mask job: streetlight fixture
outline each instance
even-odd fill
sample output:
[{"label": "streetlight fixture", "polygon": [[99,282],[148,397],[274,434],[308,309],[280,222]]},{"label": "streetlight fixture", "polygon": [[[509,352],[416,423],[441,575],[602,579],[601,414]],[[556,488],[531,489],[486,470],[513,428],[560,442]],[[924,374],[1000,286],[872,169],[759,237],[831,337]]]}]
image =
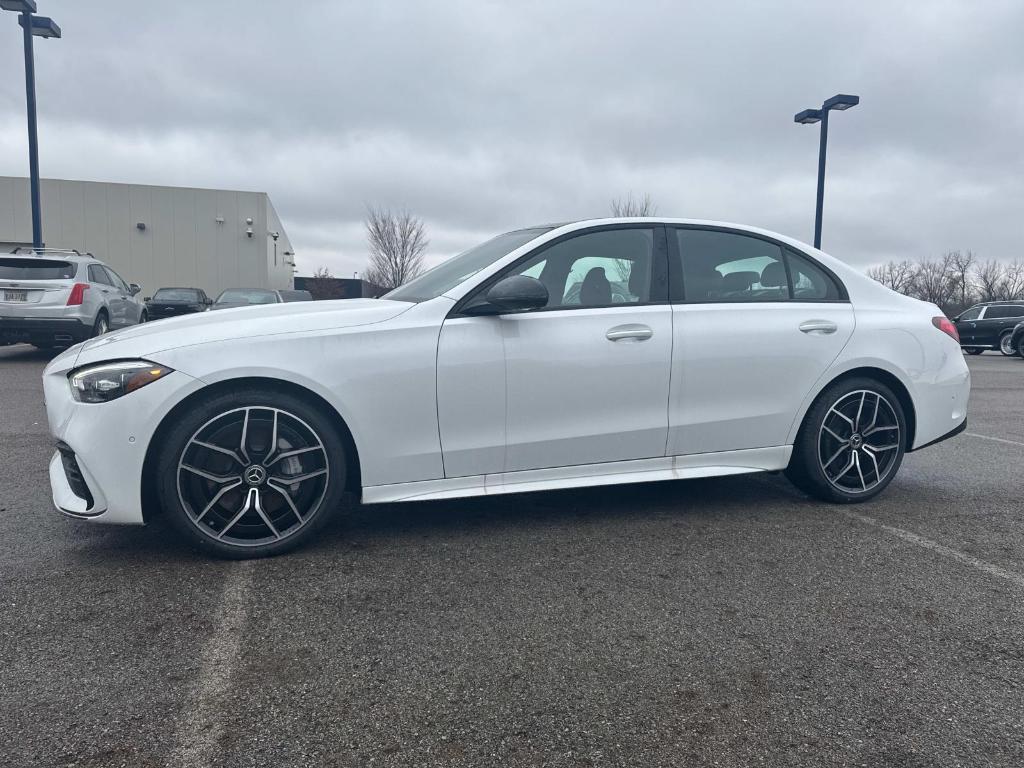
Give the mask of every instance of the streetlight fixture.
[{"label": "streetlight fixture", "polygon": [[794,123],[807,124],[821,123],[820,133],[816,206],[814,236],[814,247],[820,249],[824,188],[824,182],[829,112],[833,110],[846,110],[859,104],[860,99],[857,95],[839,94],[826,100],[820,109],[806,109],[794,115]]},{"label": "streetlight fixture", "polygon": [[51,18],[36,16],[36,0],[0,0],[0,9],[20,13],[19,23],[23,30],[29,151],[33,249],[43,248],[42,235],[36,106],[33,37],[50,38],[61,38],[61,29]]}]

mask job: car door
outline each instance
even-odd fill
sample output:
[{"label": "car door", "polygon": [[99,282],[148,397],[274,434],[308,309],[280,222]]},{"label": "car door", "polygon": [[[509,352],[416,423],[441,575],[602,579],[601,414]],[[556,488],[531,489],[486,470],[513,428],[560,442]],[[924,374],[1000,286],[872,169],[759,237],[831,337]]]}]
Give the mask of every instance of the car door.
[{"label": "car door", "polygon": [[121,303],[121,311],[124,324],[129,325],[133,325],[139,323],[141,319],[142,306],[135,297],[127,283],[113,270],[106,265],[104,268],[110,277]]},{"label": "car door", "polygon": [[672,274],[674,345],[669,416],[668,455],[680,455],[784,446],[801,403],[846,344],[854,328],[854,314],[840,281],[822,266],[775,241],[739,231],[688,226],[673,228],[668,236]]},{"label": "car door", "polygon": [[[438,414],[446,477],[456,477],[658,457],[664,456],[672,340],[671,309],[667,303],[667,258],[663,228],[648,225],[607,227],[572,234],[544,246],[490,280],[456,306],[442,327],[438,351]],[[542,309],[488,316],[461,315],[460,308],[474,304],[493,283],[512,274],[524,274],[539,279],[548,290],[549,302]]]},{"label": "car door", "polygon": [[124,327],[124,307],[120,297],[120,291],[113,285],[113,280],[101,264],[90,264],[88,268],[89,280],[93,289],[98,291],[101,298],[100,303],[107,311],[110,329]]},{"label": "car door", "polygon": [[978,322],[981,319],[986,308],[982,306],[976,306],[970,308],[959,315],[956,322],[956,326],[960,340],[962,345],[968,346],[972,343],[976,343],[976,330]]},{"label": "car door", "polygon": [[975,333],[975,342],[989,347],[998,347],[1002,335],[1013,328],[1019,320],[1022,311],[1019,306],[1007,304],[988,305],[982,318],[978,321]]}]

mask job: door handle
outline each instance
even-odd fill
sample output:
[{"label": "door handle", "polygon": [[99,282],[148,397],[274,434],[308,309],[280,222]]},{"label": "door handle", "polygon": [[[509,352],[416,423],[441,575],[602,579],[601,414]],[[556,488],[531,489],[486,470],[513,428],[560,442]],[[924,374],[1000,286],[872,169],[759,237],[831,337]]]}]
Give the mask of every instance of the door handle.
[{"label": "door handle", "polygon": [[653,331],[649,326],[638,324],[627,324],[613,327],[606,332],[606,338],[612,342],[631,339],[638,341],[643,341],[649,339],[653,336]]},{"label": "door handle", "polygon": [[830,334],[835,333],[838,329],[838,325],[832,321],[822,320],[810,320],[802,323],[798,326],[799,330],[804,333],[813,333]]}]

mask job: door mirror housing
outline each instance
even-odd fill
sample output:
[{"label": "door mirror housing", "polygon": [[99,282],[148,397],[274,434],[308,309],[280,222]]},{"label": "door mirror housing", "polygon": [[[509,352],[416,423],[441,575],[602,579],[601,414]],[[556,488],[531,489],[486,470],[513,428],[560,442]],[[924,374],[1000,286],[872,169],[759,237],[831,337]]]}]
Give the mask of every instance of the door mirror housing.
[{"label": "door mirror housing", "polygon": [[466,308],[464,313],[472,315],[493,315],[541,308],[547,305],[549,298],[548,290],[541,281],[535,278],[523,275],[513,275],[500,280],[489,289],[484,296],[484,301]]},{"label": "door mirror housing", "polygon": [[141,292],[141,288],[138,284],[134,283],[129,283],[129,290],[131,295],[134,296]]}]

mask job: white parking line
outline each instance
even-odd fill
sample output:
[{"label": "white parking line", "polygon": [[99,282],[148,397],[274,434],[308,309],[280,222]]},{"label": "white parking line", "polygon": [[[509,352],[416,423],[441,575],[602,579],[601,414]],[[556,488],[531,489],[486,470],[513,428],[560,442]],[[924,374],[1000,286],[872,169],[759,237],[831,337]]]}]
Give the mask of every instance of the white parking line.
[{"label": "white parking line", "polygon": [[909,531],[882,523],[871,517],[847,510],[841,510],[841,513],[850,518],[883,530],[903,540],[929,550],[960,563],[974,568],[989,575],[1012,583],[1020,587],[1024,587],[1024,575],[1009,571],[1001,567],[948,547]]},{"label": "white parking line", "polygon": [[993,441],[1001,443],[1024,447],[1024,442],[1017,441],[994,437],[968,432],[964,432],[965,436]]},{"label": "white parking line", "polygon": [[213,618],[214,633],[203,650],[198,676],[178,722],[173,749],[166,765],[184,768],[201,768],[212,765],[215,751],[223,731],[224,721],[218,707],[228,692],[231,676],[240,656],[241,644],[247,619],[253,582],[253,560],[233,564],[226,578],[220,609]]}]

